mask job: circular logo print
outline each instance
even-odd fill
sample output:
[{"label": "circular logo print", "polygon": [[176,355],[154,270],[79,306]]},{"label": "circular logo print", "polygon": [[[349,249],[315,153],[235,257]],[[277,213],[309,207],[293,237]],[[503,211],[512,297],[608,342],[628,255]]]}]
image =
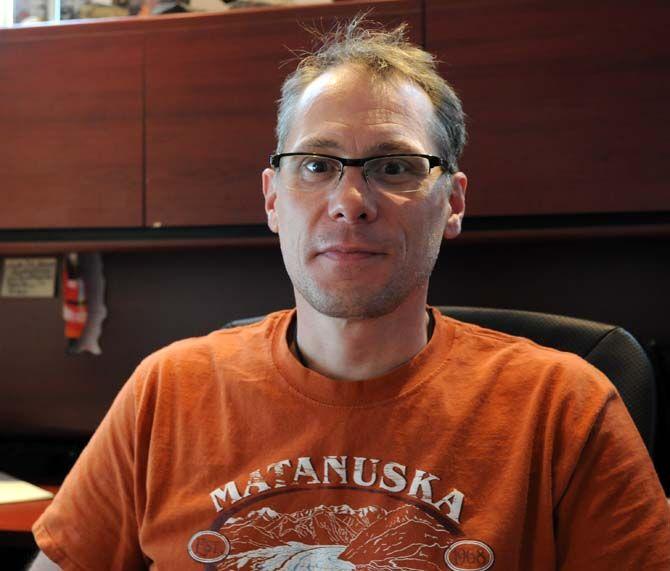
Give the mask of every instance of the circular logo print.
[{"label": "circular logo print", "polygon": [[221,561],[226,558],[230,551],[230,544],[227,538],[221,534],[214,531],[200,531],[193,535],[189,542],[188,551],[191,558],[198,562],[205,563],[216,563]]},{"label": "circular logo print", "polygon": [[462,540],[454,543],[447,549],[444,556],[445,562],[451,571],[484,571],[490,568],[494,562],[494,555],[492,549],[487,545],[481,541],[469,540]]}]

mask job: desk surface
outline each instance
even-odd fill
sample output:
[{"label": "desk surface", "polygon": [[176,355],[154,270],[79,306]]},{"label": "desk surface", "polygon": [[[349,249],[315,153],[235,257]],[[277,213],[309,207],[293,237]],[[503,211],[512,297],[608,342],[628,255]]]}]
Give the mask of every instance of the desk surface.
[{"label": "desk surface", "polygon": [[[35,522],[53,500],[36,500],[38,501],[22,502],[0,505],[0,532],[30,533],[32,526]],[[58,492],[59,486],[39,486],[54,493]]]}]

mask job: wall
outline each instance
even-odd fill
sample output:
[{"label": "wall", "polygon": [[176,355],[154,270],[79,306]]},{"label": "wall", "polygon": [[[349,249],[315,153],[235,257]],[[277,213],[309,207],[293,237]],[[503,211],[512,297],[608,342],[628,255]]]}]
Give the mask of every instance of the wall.
[{"label": "wall", "polygon": [[[65,355],[59,300],[0,300],[0,364],[4,373],[2,384],[5,398],[0,401],[0,429],[38,430],[65,429],[88,432],[94,428],[121,384],[144,355],[176,339],[206,333],[235,318],[260,314],[292,304],[292,289],[284,271],[278,247],[208,249],[160,252],[108,253],[103,255],[109,315],[104,325],[101,357]],[[670,270],[662,261],[667,254],[670,239],[623,239],[601,239],[536,242],[445,243],[432,279],[429,302],[437,304],[495,306],[561,313],[624,325],[644,343],[654,340],[670,346],[670,330],[666,324],[670,311]]]}]

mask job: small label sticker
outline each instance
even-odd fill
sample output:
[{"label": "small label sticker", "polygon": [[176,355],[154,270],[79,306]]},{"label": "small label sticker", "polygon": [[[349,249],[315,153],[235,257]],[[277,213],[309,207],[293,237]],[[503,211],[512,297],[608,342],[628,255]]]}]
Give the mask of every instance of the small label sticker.
[{"label": "small label sticker", "polygon": [[49,298],[54,297],[57,262],[57,258],[5,258],[0,294],[2,297],[25,298]]},{"label": "small label sticker", "polygon": [[190,539],[188,547],[188,551],[191,558],[198,562],[205,563],[216,563],[221,561],[226,558],[230,551],[230,544],[226,537],[217,532],[208,530],[195,533]]},{"label": "small label sticker", "polygon": [[474,540],[462,540],[454,543],[447,549],[444,556],[445,562],[451,571],[484,571],[490,568],[494,562],[494,554],[492,549],[483,542]]}]

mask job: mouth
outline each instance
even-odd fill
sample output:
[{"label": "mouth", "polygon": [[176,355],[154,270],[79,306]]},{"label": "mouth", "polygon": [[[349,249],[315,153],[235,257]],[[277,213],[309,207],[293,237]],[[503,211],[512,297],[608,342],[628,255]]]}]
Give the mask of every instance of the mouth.
[{"label": "mouth", "polygon": [[328,247],[319,252],[318,255],[337,262],[360,261],[368,260],[385,256],[384,252],[373,249],[367,246],[345,245],[338,245],[334,246]]}]

